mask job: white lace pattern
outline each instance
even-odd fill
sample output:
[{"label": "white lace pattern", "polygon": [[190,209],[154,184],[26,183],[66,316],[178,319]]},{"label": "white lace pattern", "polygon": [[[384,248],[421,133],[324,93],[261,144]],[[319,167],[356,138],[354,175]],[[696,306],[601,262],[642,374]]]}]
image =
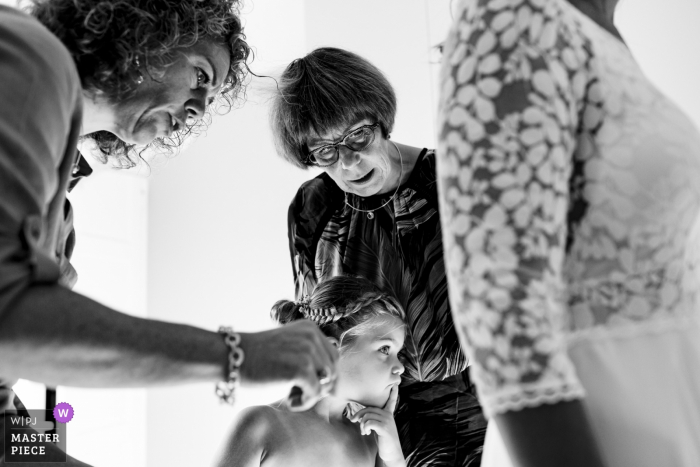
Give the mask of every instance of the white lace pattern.
[{"label": "white lace pattern", "polygon": [[445,253],[453,314],[472,365],[473,376],[487,415],[584,396],[567,350],[571,337],[642,331],[697,314],[700,252],[700,134],[685,116],[646,80],[626,46],[563,0],[465,0],[446,44],[443,68],[438,169]]}]

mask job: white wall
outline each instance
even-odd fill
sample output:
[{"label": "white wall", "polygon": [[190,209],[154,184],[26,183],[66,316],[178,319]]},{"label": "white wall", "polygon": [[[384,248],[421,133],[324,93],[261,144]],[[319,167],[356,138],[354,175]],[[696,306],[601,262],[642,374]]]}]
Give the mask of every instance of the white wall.
[{"label": "white wall", "polygon": [[700,0],[621,0],[617,11],[616,22],[622,35],[647,76],[667,95],[673,99],[700,127]]},{"label": "white wall", "polygon": [[[118,310],[140,317],[146,317],[147,295],[146,259],[148,216],[148,180],[136,171],[124,171],[113,169],[90,160],[95,171],[91,177],[81,181],[70,196],[75,212],[75,228],[78,241],[72,261],[79,274],[79,280],[75,290]],[[146,467],[146,389],[87,389],[59,387],[57,391],[57,402],[65,401],[71,403],[75,411],[75,416],[68,426],[68,453],[85,462],[102,467]]]}]

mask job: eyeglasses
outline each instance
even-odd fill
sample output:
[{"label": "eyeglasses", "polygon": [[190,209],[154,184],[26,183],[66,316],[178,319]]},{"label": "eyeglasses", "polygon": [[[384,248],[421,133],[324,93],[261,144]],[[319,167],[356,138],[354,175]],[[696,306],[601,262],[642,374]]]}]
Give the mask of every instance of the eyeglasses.
[{"label": "eyeglasses", "polygon": [[316,165],[320,167],[328,167],[334,164],[338,161],[340,154],[340,147],[344,146],[353,151],[360,151],[368,147],[374,141],[376,128],[381,124],[378,123],[369,125],[365,125],[351,131],[343,136],[339,142],[317,148],[309,153],[305,162],[308,164]]}]

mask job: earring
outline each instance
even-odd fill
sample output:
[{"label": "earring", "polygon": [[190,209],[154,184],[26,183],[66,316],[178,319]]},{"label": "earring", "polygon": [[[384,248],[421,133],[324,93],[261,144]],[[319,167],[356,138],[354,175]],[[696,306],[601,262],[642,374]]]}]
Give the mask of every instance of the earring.
[{"label": "earring", "polygon": [[[142,83],[144,80],[142,73],[139,71],[135,81],[137,85],[143,84]],[[134,61],[137,68],[137,69],[140,68],[140,62],[138,57],[135,57]]]}]

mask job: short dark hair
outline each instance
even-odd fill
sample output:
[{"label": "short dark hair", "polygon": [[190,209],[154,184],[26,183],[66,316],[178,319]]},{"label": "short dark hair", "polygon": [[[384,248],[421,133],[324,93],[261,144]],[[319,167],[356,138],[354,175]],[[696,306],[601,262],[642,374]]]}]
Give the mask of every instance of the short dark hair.
[{"label": "short dark hair", "polygon": [[[115,102],[129,96],[136,88],[140,74],[138,61],[154,69],[161,69],[171,62],[176,49],[189,47],[201,41],[208,41],[226,47],[230,53],[230,66],[223,89],[217,100],[217,105],[230,109],[243,87],[248,70],[246,62],[250,54],[239,16],[239,0],[34,0],[29,12],[59,38],[70,52],[76,65],[83,89],[88,92],[100,91],[109,101]],[[127,144],[109,132],[101,131],[88,136],[94,140],[101,152],[103,163],[109,157],[116,158],[118,164],[126,167],[135,165],[138,155],[135,146]],[[151,145],[171,150],[180,146],[185,136],[206,123],[199,122],[187,126],[171,138],[159,138]]]},{"label": "short dark hair", "polygon": [[[335,276],[318,284],[308,299],[307,307],[312,310],[325,310],[336,314],[327,314],[327,318],[320,326],[320,330],[327,336],[337,339],[339,343],[341,352],[353,343],[360,334],[371,326],[370,319],[374,317],[392,317],[405,321],[405,313],[398,300],[388,293],[381,291],[368,280],[359,276]],[[302,303],[286,300],[277,301],[271,311],[271,317],[280,324],[286,324],[290,322],[306,318],[302,309]]]},{"label": "short dark hair", "polygon": [[305,162],[308,152],[307,140],[313,135],[322,135],[342,127],[352,125],[364,119],[371,119],[373,124],[379,122],[385,137],[392,131],[396,112],[396,98],[394,90],[382,72],[368,61],[354,53],[336,48],[325,47],[316,49],[304,57],[291,62],[283,72],[272,105],[270,120],[277,151],[282,157],[298,167],[307,168]]}]

